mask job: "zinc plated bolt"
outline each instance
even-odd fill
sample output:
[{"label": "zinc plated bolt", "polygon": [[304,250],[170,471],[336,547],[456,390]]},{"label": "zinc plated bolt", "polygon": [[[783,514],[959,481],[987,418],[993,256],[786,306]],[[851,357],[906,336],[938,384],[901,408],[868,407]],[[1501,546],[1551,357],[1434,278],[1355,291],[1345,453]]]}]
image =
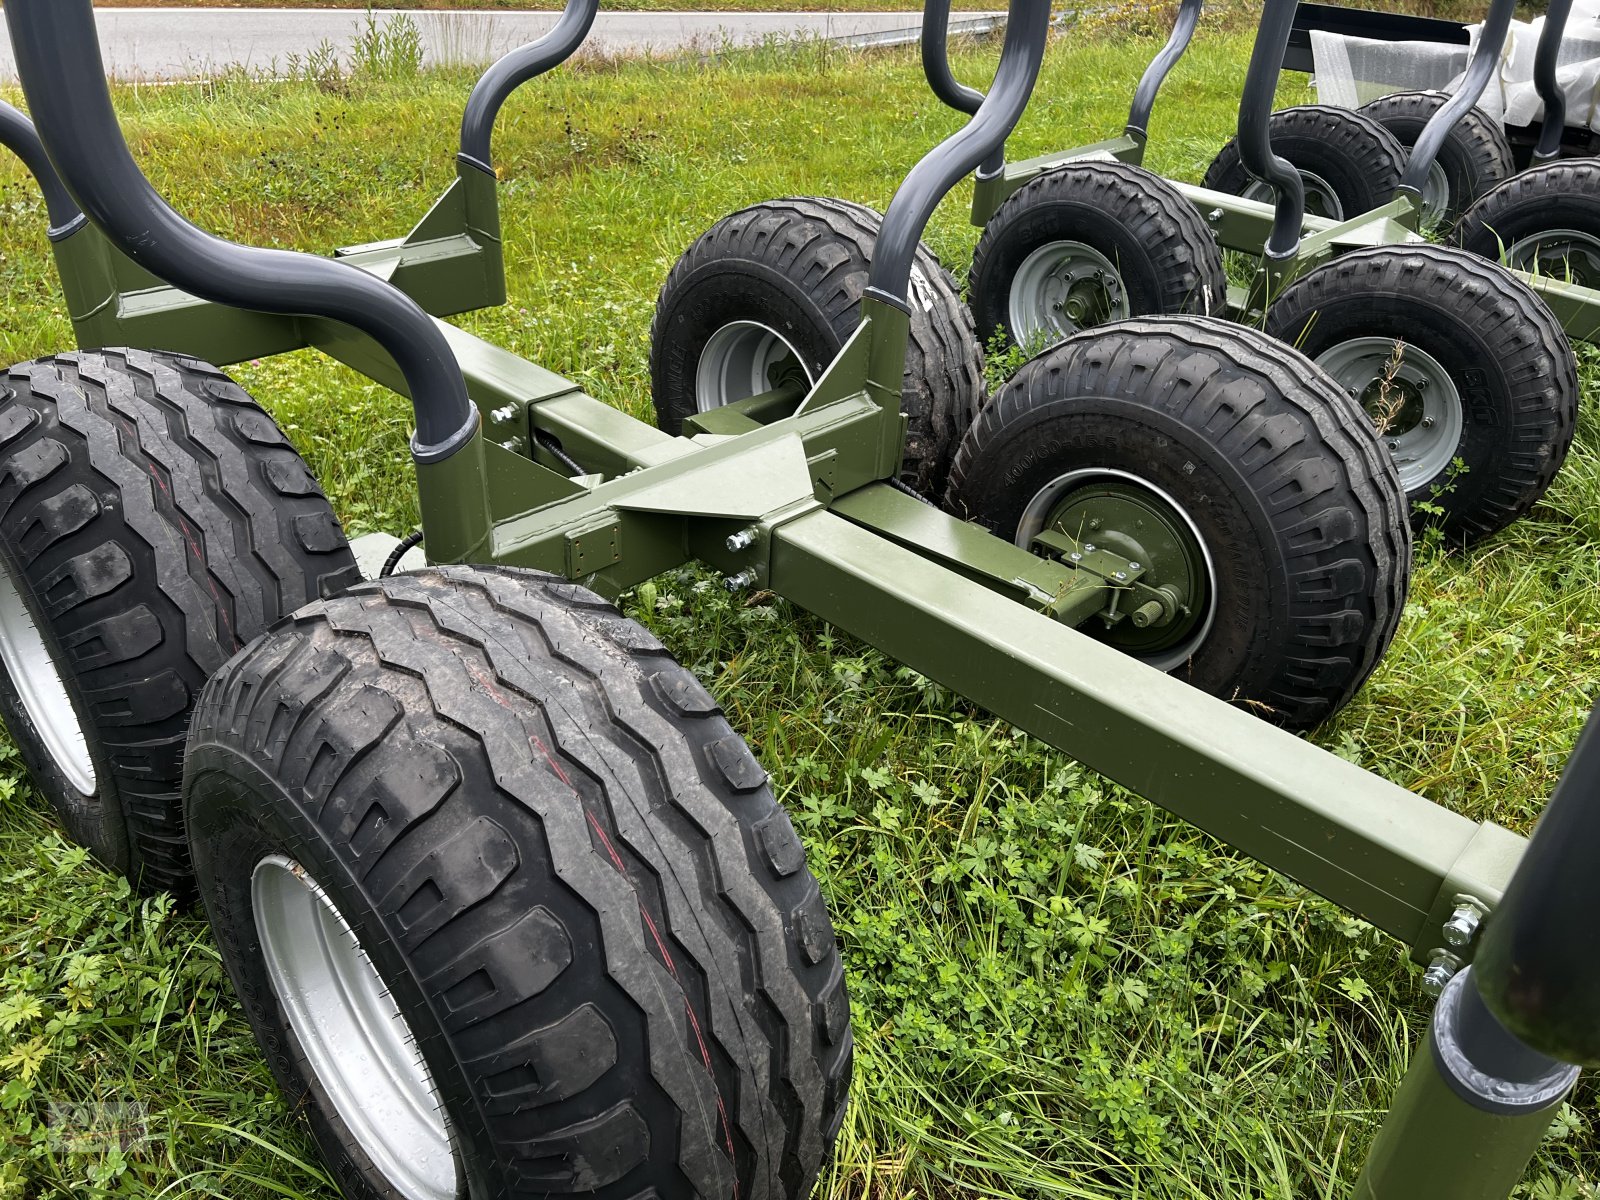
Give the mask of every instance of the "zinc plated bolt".
[{"label": "zinc plated bolt", "polygon": [[526,440],[520,437],[514,437],[498,443],[501,448],[514,453],[523,453],[526,449]]},{"label": "zinc plated bolt", "polygon": [[1096,549],[1095,545],[1091,543],[1083,543],[1083,551],[1086,553],[1093,553]]},{"label": "zinc plated bolt", "polygon": [[514,406],[507,405],[493,410],[490,415],[493,422],[500,424],[509,423],[516,415],[516,410]]},{"label": "zinc plated bolt", "polygon": [[1113,578],[1118,581],[1125,581],[1127,578],[1127,572],[1119,570],[1113,572]]},{"label": "zinc plated bolt", "polygon": [[724,587],[731,593],[742,591],[755,583],[757,576],[754,569],[747,568],[724,579]]},{"label": "zinc plated bolt", "polygon": [[1219,207],[1212,210],[1207,216],[1207,220],[1211,223],[1216,223],[1221,221],[1225,215],[1223,209]]},{"label": "zinc plated bolt", "polygon": [[758,530],[754,527],[748,527],[731,534],[726,540],[725,545],[729,552],[736,553],[743,551],[755,543],[758,536]]},{"label": "zinc plated bolt", "polygon": [[1128,565],[1130,569],[1136,571],[1142,569],[1141,564],[1135,561],[1130,561]]},{"label": "zinc plated bolt", "polygon": [[1437,998],[1459,969],[1460,961],[1456,956],[1444,951],[1437,951],[1425,971],[1422,982],[1422,989],[1428,996]]},{"label": "zinc plated bolt", "polygon": [[1443,936],[1448,945],[1458,948],[1466,947],[1472,942],[1482,922],[1482,913],[1475,905],[1463,904],[1458,907],[1443,927]]}]

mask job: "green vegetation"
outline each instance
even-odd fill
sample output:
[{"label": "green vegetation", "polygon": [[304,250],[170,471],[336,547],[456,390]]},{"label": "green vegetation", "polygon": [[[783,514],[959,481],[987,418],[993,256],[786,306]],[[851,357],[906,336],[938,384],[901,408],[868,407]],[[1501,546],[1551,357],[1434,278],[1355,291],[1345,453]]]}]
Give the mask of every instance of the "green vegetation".
[{"label": "green vegetation", "polygon": [[[886,1200],[971,1196],[1188,1200],[1321,1200],[1345,1195],[1428,1011],[1399,945],[770,596],[734,603],[714,581],[685,572],[642,587],[629,603],[708,683],[762,756],[809,846],[846,948],[860,1052],[854,1097],[826,1194]],[[640,417],[648,413],[647,338],[654,293],[681,249],[729,209],[786,193],[842,195],[882,207],[911,161],[958,122],[931,99],[911,54],[864,57],[814,45],[734,55],[709,68],[689,62],[580,67],[539,80],[510,104],[499,133],[512,305],[463,322]],[[0,1198],[333,1197],[305,1138],[274,1092],[199,919],[162,899],[142,900],[58,840],[9,747],[0,748]],[[1600,683],[1600,428],[1591,403],[1572,459],[1539,514],[1465,556],[1425,545],[1400,641],[1362,698],[1317,739],[1343,755],[1468,814],[1529,829]],[[380,78],[377,65],[359,79],[126,90],[117,97],[137,154],[160,186],[206,227],[249,241],[322,250],[403,230],[447,183],[466,77]],[[406,403],[307,353],[239,367],[238,376],[276,414],[320,475],[351,532],[409,529],[416,516],[405,448]],[[1058,41],[1012,151],[1019,157],[1115,131],[1152,42]],[[43,204],[12,162],[0,162],[0,276],[8,302],[0,358],[18,361],[69,346],[71,334],[46,257]],[[1246,41],[1212,34],[1175,75],[1155,116],[1153,166],[1195,180],[1229,132]],[[1583,1200],[1600,1180],[1600,1092],[1587,1081],[1563,1115],[1523,1190],[1529,1200]],[[975,241],[963,189],[941,208],[928,239],[959,273]],[[961,76],[984,78],[993,50],[959,53]],[[1586,387],[1600,382],[1600,361],[1583,352]]]},{"label": "green vegetation", "polygon": [[[920,11],[918,0],[607,0],[606,11],[828,12]],[[370,6],[362,0],[95,0],[96,7],[111,8],[143,7],[306,8],[364,9]],[[412,10],[560,11],[565,0],[382,0],[375,7]],[[997,0],[953,0],[952,7],[957,10],[1002,10],[1006,6]]]}]

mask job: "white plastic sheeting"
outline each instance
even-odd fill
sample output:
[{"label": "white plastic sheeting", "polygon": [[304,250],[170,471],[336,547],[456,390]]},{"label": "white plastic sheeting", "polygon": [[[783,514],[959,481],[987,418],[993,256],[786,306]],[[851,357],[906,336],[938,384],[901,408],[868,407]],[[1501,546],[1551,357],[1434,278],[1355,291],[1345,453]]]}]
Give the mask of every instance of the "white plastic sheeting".
[{"label": "white plastic sheeting", "polygon": [[[1321,103],[1356,108],[1380,96],[1402,91],[1429,89],[1454,90],[1461,80],[1471,47],[1421,42],[1390,42],[1341,36],[1315,31],[1311,34],[1318,98]],[[1595,128],[1600,116],[1600,0],[1575,0],[1562,42],[1556,77],[1567,99],[1567,125]],[[1477,105],[1493,118],[1509,125],[1530,125],[1543,118],[1543,106],[1532,81],[1535,56],[1545,17],[1529,22],[1513,21],[1498,73]],[[1474,47],[1481,32],[1481,25],[1467,27]]]}]

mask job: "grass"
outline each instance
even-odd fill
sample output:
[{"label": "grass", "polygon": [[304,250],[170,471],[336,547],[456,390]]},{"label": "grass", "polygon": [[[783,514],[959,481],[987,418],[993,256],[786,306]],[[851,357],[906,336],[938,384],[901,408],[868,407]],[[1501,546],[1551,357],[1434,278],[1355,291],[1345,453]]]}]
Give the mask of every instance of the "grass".
[{"label": "grass", "polygon": [[[628,602],[714,690],[763,758],[806,840],[846,949],[860,1053],[851,1112],[823,1188],[829,1197],[894,1200],[967,1196],[1192,1200],[1283,1200],[1345,1196],[1427,1015],[1416,972],[1393,941],[781,602],[733,603],[714,582],[685,571],[644,586]],[[682,248],[727,210],[780,194],[838,194],[882,207],[905,169],[958,121],[930,100],[913,55],[861,56],[813,45],[732,55],[713,67],[676,63],[597,64],[544,77],[512,102],[499,133],[512,305],[463,322],[637,416],[648,415],[647,326],[656,289]],[[307,1139],[275,1094],[197,915],[137,897],[60,841],[9,748],[0,741],[0,1198],[334,1197]],[[1573,457],[1535,516],[1464,556],[1424,546],[1399,642],[1357,702],[1315,740],[1471,816],[1529,829],[1600,686],[1600,439],[1594,400],[1600,363],[1583,351],[1587,403]],[[126,89],[116,97],[137,154],[158,184],[206,227],[259,243],[321,249],[404,229],[447,183],[465,77],[435,73],[410,78]],[[405,452],[406,404],[325,360],[308,354],[238,368],[317,470],[351,532],[408,529],[417,516]],[[1120,128],[1131,87],[1153,42],[1060,41],[1012,148],[1021,157]],[[8,302],[0,359],[18,361],[70,345],[70,331],[46,257],[43,206],[16,166],[0,161],[0,277]],[[1176,72],[1155,115],[1152,166],[1194,180],[1229,133],[1245,41],[1213,33]],[[1600,1099],[1589,1081],[1563,1113],[1521,1192],[1531,1200],[1582,1200],[1600,1180]],[[937,213],[928,241],[958,271],[973,248],[965,185]],[[991,51],[958,55],[962,77],[983,77]]]},{"label": "grass", "polygon": [[[912,0],[606,0],[605,11],[822,12],[862,12],[893,11],[920,12],[921,5]],[[97,8],[159,7],[364,9],[370,6],[362,0],[94,0]],[[416,10],[557,11],[564,7],[564,0],[383,0],[371,7]],[[992,10],[1005,7],[997,0],[952,0],[953,10]]]}]

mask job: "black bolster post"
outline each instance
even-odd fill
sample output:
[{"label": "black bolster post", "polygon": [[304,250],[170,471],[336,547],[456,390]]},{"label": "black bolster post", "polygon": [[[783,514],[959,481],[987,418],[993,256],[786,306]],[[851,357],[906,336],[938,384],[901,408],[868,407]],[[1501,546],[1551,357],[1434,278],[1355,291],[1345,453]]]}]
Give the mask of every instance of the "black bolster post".
[{"label": "black bolster post", "polygon": [[599,0],[568,0],[559,20],[545,36],[502,57],[487,70],[472,90],[462,121],[459,152],[461,160],[490,174],[494,172],[492,161],[492,135],[499,112],[510,95],[524,83],[554,68],[575,53],[589,32],[599,9]]},{"label": "black bolster post", "polygon": [[919,240],[934,209],[957,182],[1000,149],[1025,109],[1041,66],[1049,29],[1050,0],[1010,0],[1008,21],[1000,63],[991,89],[968,124],[919,160],[896,191],[883,220],[872,257],[868,292],[906,310],[911,268]]},{"label": "black bolster post", "polygon": [[1411,151],[1401,182],[1401,191],[1420,196],[1440,150],[1459,120],[1478,102],[1497,70],[1509,31],[1517,0],[1492,0],[1483,28],[1461,85],[1455,94],[1432,116],[1419,135]]},{"label": "black bolster post", "polygon": [[1498,907],[1487,920],[1472,966],[1477,986],[1488,1009],[1520,1041],[1555,1060],[1586,1067],[1600,1067],[1600,946],[1594,928],[1600,909],[1600,706],[1593,711]]},{"label": "black bolster post", "polygon": [[1156,98],[1169,73],[1185,54],[1191,42],[1203,8],[1203,0],[1182,0],[1169,39],[1147,67],[1137,86],[1125,131],[1127,135],[1142,142],[1148,137],[1148,125]]},{"label": "black bolster post", "polygon": [[1271,148],[1270,123],[1277,85],[1293,25],[1297,0],[1265,0],[1242,94],[1238,125],[1238,144],[1243,165],[1250,174],[1272,186],[1275,196],[1274,221],[1264,251],[1267,260],[1281,260],[1291,258],[1298,248],[1304,216],[1304,185],[1298,171],[1286,160],[1276,155]]},{"label": "black bolster post", "polygon": [[[925,77],[936,97],[947,106],[969,116],[976,115],[984,100],[984,92],[960,83],[954,76],[948,59],[948,30],[951,5],[950,0],[927,0],[923,14],[920,43],[922,63]],[[988,177],[999,173],[1004,164],[1004,141],[978,168],[980,175]]]},{"label": "black bolster post", "polygon": [[1550,0],[1545,13],[1545,22],[1536,51],[1534,74],[1535,88],[1543,103],[1544,109],[1540,135],[1532,157],[1535,164],[1552,161],[1560,156],[1566,120],[1566,98],[1557,81],[1560,48],[1572,7],[1572,0]]},{"label": "black bolster post", "polygon": [[61,178],[85,214],[132,259],[176,287],[213,302],[270,313],[327,318],[344,323],[368,335],[389,353],[403,374],[414,404],[416,430],[411,450],[419,463],[441,461],[471,440],[479,421],[452,351],[430,317],[400,291],[349,264],[298,253],[238,245],[206,233],[186,221],[159,196],[136,165],[118,126],[100,54],[91,0],[10,0],[5,9],[19,75],[43,144]]},{"label": "black bolster post", "polygon": [[15,153],[34,177],[44,197],[52,236],[59,238],[79,227],[84,221],[83,216],[52,165],[32,121],[12,105],[0,101],[0,143]]}]

